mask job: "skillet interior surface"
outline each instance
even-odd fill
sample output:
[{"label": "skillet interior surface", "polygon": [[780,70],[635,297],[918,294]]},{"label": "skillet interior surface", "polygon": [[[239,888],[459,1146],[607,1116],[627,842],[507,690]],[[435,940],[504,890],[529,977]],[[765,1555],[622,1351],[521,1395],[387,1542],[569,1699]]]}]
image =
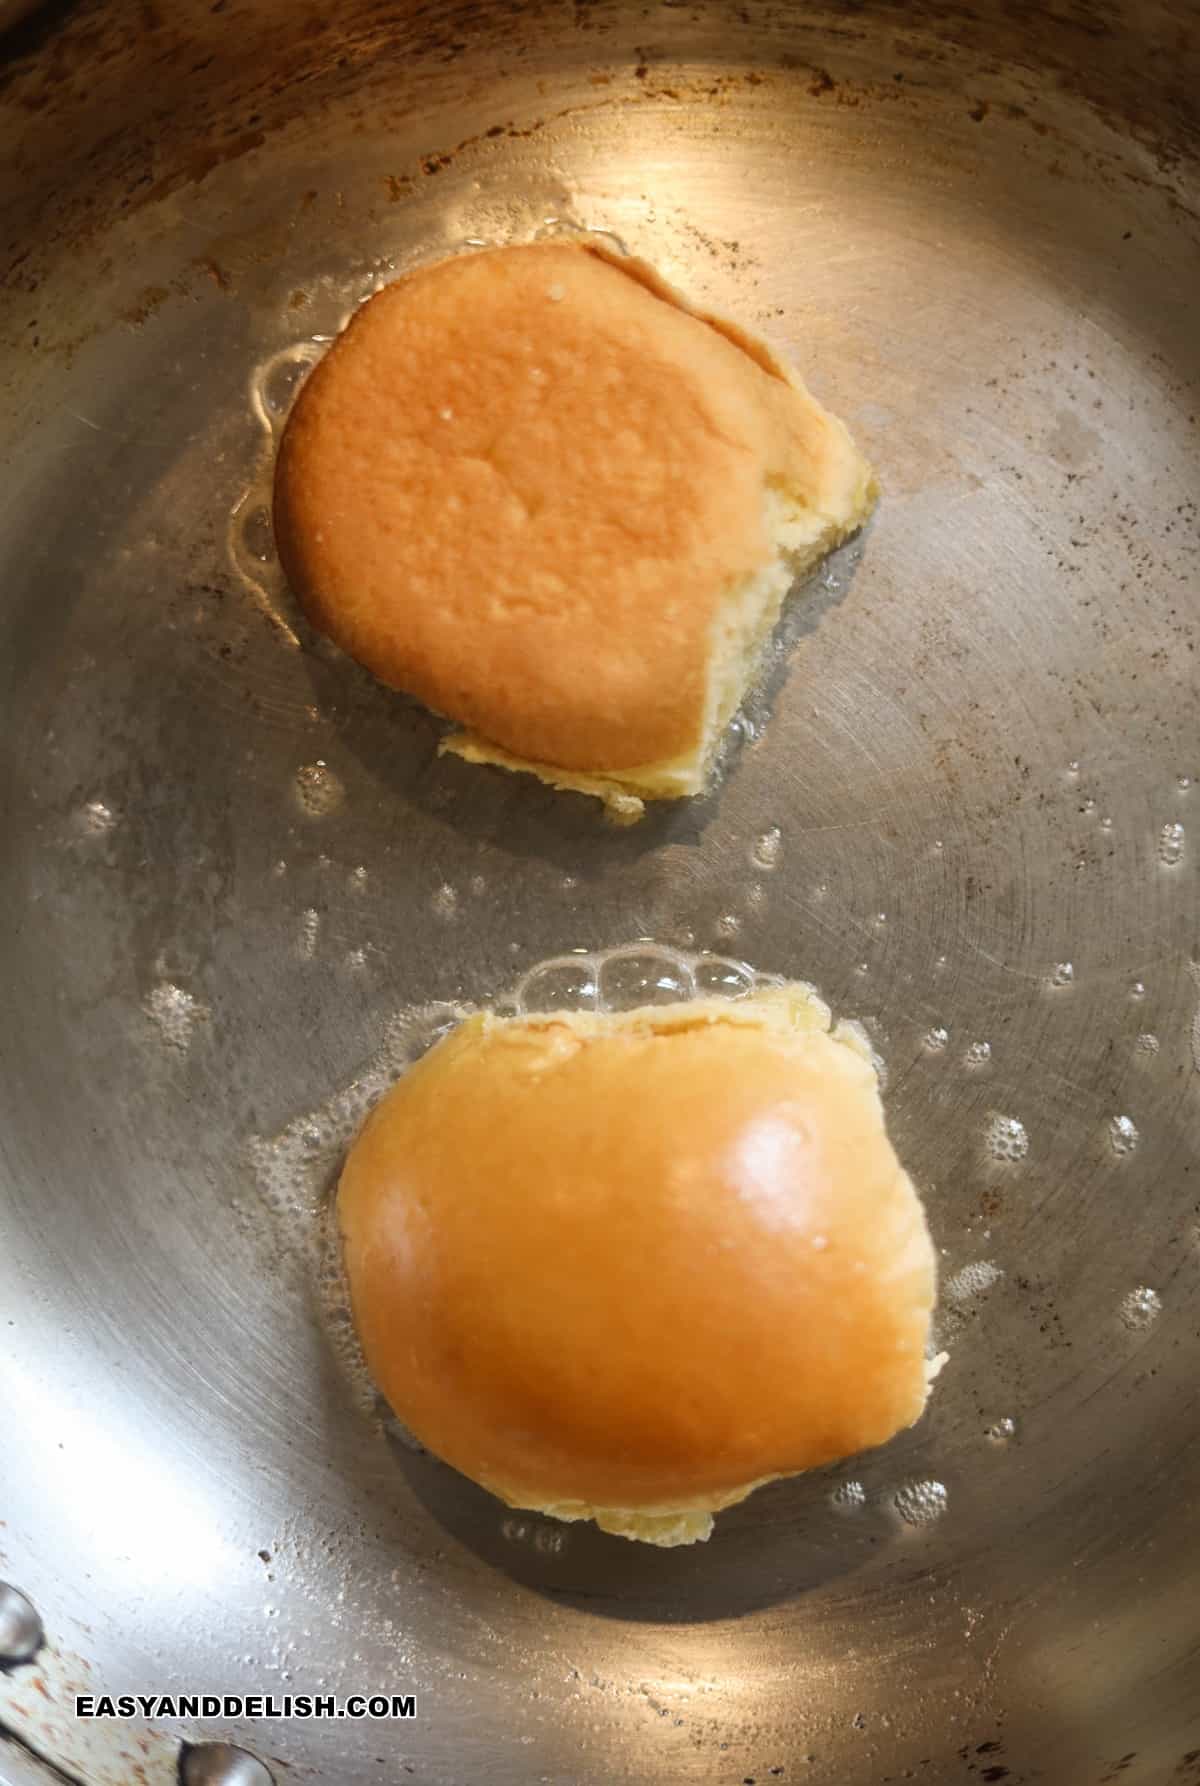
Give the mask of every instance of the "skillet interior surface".
[{"label": "skillet interior surface", "polygon": [[[981,8],[343,6],[336,14],[226,1],[58,9],[20,27],[4,75],[2,579],[4,875],[0,1307],[0,1574],[32,1596],[50,1647],[0,1680],[0,1778],[43,1754],[88,1783],[174,1777],[177,1730],[75,1724],[74,1691],[415,1691],[414,1723],[203,1723],[269,1759],[279,1779],[460,1782],[1044,1780],[1063,1786],[1200,1782],[1196,1515],[1200,1459],[1198,563],[1196,60],[1184,12],[1081,7],[1029,23]],[[509,1511],[404,1443],[375,1407],[348,1349],[315,1213],[368,1088],[464,1004],[498,998],[543,958],[642,939],[814,981],[840,1014],[863,1019],[887,1062],[891,1133],[926,1198],[944,1269],[940,1337],[951,1357],[924,1421],[881,1453],[755,1494],[702,1547],[664,1554]],[[872,527],[799,592],[715,793],[616,833],[589,804],[436,756],[437,725],[307,634],[273,563],[266,492],[273,440],[302,370],[374,285],[426,256],[560,227],[603,229],[785,348],[878,464],[885,495]]]}]

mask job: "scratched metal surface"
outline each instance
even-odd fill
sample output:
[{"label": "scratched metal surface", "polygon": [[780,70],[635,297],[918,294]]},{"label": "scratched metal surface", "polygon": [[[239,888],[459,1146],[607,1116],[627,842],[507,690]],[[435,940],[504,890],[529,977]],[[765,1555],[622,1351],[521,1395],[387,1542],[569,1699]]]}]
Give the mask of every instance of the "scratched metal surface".
[{"label": "scratched metal surface", "polygon": [[[997,9],[664,6],[295,8],[113,3],[26,21],[4,69],[2,610],[5,1020],[0,1036],[0,1574],[33,1597],[53,1648],[0,1678],[0,1779],[32,1779],[35,1751],[88,1783],[174,1777],[177,1734],[73,1724],[74,1690],[414,1690],[414,1725],[211,1724],[293,1780],[465,1782],[1043,1780],[1062,1786],[1200,1781],[1200,1615],[1195,1594],[1200,1436],[1197,597],[1196,56],[1187,6],[1014,21]],[[755,1495],[702,1548],[662,1554],[507,1511],[389,1433],[345,1360],[310,1253],[311,1194],[347,1129],[347,1088],[416,1006],[497,997],[541,957],[647,936],[814,980],[841,1014],[865,1019],[887,1060],[891,1132],[925,1194],[943,1261],[944,1374],[921,1426],[877,1455]],[[436,758],[433,722],[306,637],[272,565],[260,491],[294,371],[378,278],[471,239],[520,239],[553,218],[613,231],[692,291],[768,332],[863,438],[886,492],[870,531],[795,599],[769,683],[714,795],[617,834],[586,804]]]}]

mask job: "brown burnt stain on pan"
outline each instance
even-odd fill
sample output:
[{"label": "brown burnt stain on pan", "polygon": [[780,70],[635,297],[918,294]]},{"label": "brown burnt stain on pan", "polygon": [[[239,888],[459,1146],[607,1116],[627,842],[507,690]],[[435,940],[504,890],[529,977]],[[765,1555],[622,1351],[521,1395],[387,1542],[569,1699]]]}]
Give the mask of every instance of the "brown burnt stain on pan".
[{"label": "brown burnt stain on pan", "polygon": [[[385,127],[388,60],[428,63],[433,74],[450,80],[468,53],[527,60],[528,44],[543,41],[560,56],[575,35],[580,53],[597,54],[595,39],[618,29],[627,17],[620,5],[599,3],[566,14],[560,8],[510,4],[406,7],[365,3],[292,11],[285,31],[273,6],[261,0],[137,7],[138,29],[129,31],[125,10],[86,3],[37,15],[0,44],[0,131],[11,144],[20,193],[0,214],[0,262],[6,282],[30,287],[56,245],[92,240],[117,218],[180,190],[261,147],[271,133],[313,119],[328,102],[352,96],[364,123]],[[1068,19],[997,15],[984,8],[923,4],[875,6],[868,22],[855,5],[827,9],[828,66],[810,66],[804,88],[809,98],[859,106],[912,103],[915,70],[926,64],[944,86],[962,65],[975,64],[964,98],[983,122],[991,108],[980,92],[982,72],[1023,68],[1039,85],[1061,75],[1107,120],[1152,148],[1165,179],[1200,140],[1194,96],[1180,76],[1181,55],[1191,44],[1191,26],[1170,14],[1145,15],[1124,31],[1096,4],[1077,4]],[[628,64],[628,76],[651,102],[718,100],[731,83],[805,74],[794,52],[795,22],[792,8],[765,4],[746,6],[711,39],[714,62],[754,62],[753,70],[696,82],[672,67],[673,12],[665,8],[656,21],[655,40]],[[892,33],[900,78],[861,87],[836,75],[836,49],[851,49],[868,34]],[[410,173],[436,175],[477,138],[429,149]],[[478,134],[491,141],[539,128],[527,121],[497,121]],[[1011,105],[1005,120],[1038,128],[1037,118],[1014,117]]]}]

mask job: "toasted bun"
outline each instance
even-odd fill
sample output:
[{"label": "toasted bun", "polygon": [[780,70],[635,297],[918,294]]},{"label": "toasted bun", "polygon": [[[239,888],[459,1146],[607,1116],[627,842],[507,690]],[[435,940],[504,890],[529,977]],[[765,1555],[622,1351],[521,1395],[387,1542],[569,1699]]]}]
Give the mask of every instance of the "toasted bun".
[{"label": "toasted bun", "polygon": [[860,1040],[828,1029],[829,1012],[806,988],[792,987],[736,1003],[714,1000],[612,1016],[472,1017],[406,1074],[372,1114],[349,1154],[339,1188],[339,1215],[353,1309],[368,1365],[392,1407],[430,1449],[508,1502],[670,1544],[708,1535],[712,1511],[744,1497],[757,1484],[880,1444],[917,1419],[927,1398],[925,1347],[935,1288],[935,1260],[921,1205],[886,1136],[875,1072]]},{"label": "toasted bun", "polygon": [[861,522],[875,497],[871,474],[846,433],[766,347],[733,325],[695,311],[645,264],[590,245],[558,241],[471,253],[420,268],[383,289],[364,305],[303,386],[284,433],[275,476],[275,525],[282,563],[312,622],[379,676],[467,728],[449,747],[597,794],[634,817],[641,798],[697,792],[717,737],[738,703],[793,575]]}]

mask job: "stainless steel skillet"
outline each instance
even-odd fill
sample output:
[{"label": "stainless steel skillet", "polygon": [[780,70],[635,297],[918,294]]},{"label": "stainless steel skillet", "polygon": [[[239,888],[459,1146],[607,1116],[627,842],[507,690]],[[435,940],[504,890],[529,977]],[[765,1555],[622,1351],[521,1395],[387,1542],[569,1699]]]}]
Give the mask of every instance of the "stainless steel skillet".
[{"label": "stainless steel skillet", "polygon": [[[1193,6],[799,5],[286,5],[265,0],[112,0],[36,12],[0,43],[0,451],[4,1015],[0,1041],[0,1575],[30,1598],[49,1643],[0,1679],[0,1780],[42,1779],[35,1756],[92,1783],[255,1777],[249,1764],[178,1747],[224,1737],[265,1760],[278,1781],[967,1783],[1192,1786],[1200,1779],[1200,1207],[1197,425],[1200,16]],[[648,938],[806,977],[871,1028],[888,1063],[892,1131],[925,1192],[944,1257],[943,1336],[951,1358],[926,1421],[882,1455],[753,1497],[701,1550],[662,1555],[510,1514],[390,1434],[346,1363],[308,1216],[364,1079],[439,1021],[440,1007],[499,996],[541,959]],[[751,723],[712,799],[614,835],[584,806],[437,759],[431,722],[304,636],[276,577],[262,497],[274,429],[304,364],[375,282],[431,253],[530,234],[553,219],[612,231],[693,291],[769,332],[865,440],[887,492],[874,527],[793,603],[767,728]],[[77,1722],[75,1692],[288,1692],[414,1691],[416,1720]],[[0,1637],[20,1635],[14,1599],[0,1600]]]}]

